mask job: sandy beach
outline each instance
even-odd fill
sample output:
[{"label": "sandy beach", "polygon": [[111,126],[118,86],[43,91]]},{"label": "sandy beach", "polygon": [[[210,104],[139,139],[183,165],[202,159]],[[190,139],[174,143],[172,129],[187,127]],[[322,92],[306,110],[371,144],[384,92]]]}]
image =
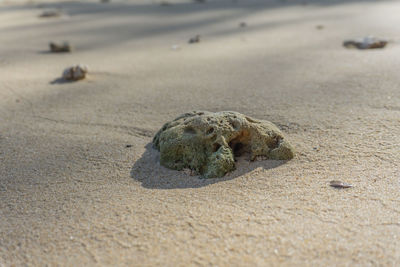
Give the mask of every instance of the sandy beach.
[{"label": "sandy beach", "polygon": [[[67,1],[5,1],[0,1],[0,266],[400,266],[400,1],[383,1],[210,0],[204,3],[184,0],[168,0],[169,5],[153,0],[111,0],[108,4],[93,0]],[[251,162],[239,157],[236,170],[222,178],[204,179],[160,166],[158,151],[152,148],[152,138],[165,122],[191,110],[235,111],[276,124],[296,149],[295,159],[288,161],[263,160]],[[389,39],[386,48],[370,50],[347,49],[341,45],[344,40],[369,35]],[[60,78],[64,69],[80,62],[89,68],[88,78],[75,82],[64,82]],[[75,47],[71,53],[49,53],[48,42],[66,40]],[[346,190],[329,187],[330,180],[342,180],[355,186]],[[61,17],[39,18],[46,10],[60,10]],[[189,44],[188,39],[200,34],[200,43]]]}]

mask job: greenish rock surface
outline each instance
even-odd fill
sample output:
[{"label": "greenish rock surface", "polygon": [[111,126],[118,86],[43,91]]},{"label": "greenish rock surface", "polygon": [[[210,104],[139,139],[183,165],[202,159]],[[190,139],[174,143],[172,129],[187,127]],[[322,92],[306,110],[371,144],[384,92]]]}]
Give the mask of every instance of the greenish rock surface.
[{"label": "greenish rock surface", "polygon": [[160,151],[160,164],[166,167],[177,170],[181,170],[188,168],[207,178],[222,177],[227,173],[235,169],[235,158],[248,153],[250,160],[254,160],[259,156],[269,159],[280,160],[288,160],[294,158],[294,150],[277,127],[269,121],[257,120],[236,112],[226,111],[213,113],[205,111],[194,111],[181,115],[172,121],[167,123],[158,131],[153,140],[154,147]]}]

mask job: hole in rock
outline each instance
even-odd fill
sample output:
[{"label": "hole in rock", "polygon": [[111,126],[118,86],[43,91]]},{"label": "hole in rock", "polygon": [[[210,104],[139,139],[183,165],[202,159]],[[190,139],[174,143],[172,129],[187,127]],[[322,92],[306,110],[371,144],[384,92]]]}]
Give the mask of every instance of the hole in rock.
[{"label": "hole in rock", "polygon": [[215,152],[222,146],[220,144],[216,143],[214,143],[213,146],[213,152]]},{"label": "hole in rock", "polygon": [[274,149],[278,147],[279,147],[279,146],[281,142],[281,138],[277,136],[275,137],[274,137],[273,141],[274,142],[268,145],[270,149]]},{"label": "hole in rock", "polygon": [[207,130],[206,134],[209,135],[213,133],[214,132],[214,128],[211,128]]},{"label": "hole in rock", "polygon": [[229,142],[229,146],[232,150],[234,155],[234,157],[239,157],[246,153],[249,153],[250,151],[249,145],[250,137],[249,133],[246,131],[242,131],[240,134]]},{"label": "hole in rock", "polygon": [[231,147],[235,157],[240,157],[244,152],[244,145],[242,143],[238,142],[239,143],[231,144],[230,145]]}]

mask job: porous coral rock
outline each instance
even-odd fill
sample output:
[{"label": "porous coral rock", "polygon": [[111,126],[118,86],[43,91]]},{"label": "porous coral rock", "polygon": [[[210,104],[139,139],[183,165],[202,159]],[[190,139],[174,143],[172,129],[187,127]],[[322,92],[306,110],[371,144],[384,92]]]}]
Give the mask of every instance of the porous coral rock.
[{"label": "porous coral rock", "polygon": [[268,121],[254,119],[236,112],[226,111],[218,112],[214,113],[205,111],[194,111],[181,115],[172,121],[167,123],[158,131],[153,140],[154,147],[160,151],[160,163],[165,167],[178,170],[182,170],[188,168],[207,178],[220,177],[235,169],[235,158],[248,153],[251,161],[260,156],[270,159],[281,160],[286,160],[294,158],[294,150],[284,137],[280,130],[272,123]]}]

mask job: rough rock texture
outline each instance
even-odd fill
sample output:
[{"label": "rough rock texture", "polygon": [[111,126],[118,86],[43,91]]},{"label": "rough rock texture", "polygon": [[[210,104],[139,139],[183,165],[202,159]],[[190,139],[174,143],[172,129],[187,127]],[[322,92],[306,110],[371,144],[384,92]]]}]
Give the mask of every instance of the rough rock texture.
[{"label": "rough rock texture", "polygon": [[63,79],[68,80],[74,81],[78,80],[83,79],[85,78],[88,71],[88,70],[87,66],[81,65],[77,65],[68,68],[64,70],[63,75]]},{"label": "rough rock texture", "polygon": [[387,45],[388,41],[386,40],[380,39],[370,36],[362,38],[353,40],[347,40],[343,42],[343,46],[347,48],[370,49],[383,48]]},{"label": "rough rock texture", "polygon": [[49,42],[50,51],[53,52],[59,53],[60,52],[71,52],[72,48],[70,44],[67,42],[59,43],[51,42],[50,44]]},{"label": "rough rock texture", "polygon": [[164,166],[172,169],[181,170],[185,168],[191,169],[207,178],[218,177],[223,177],[226,173],[235,169],[235,158],[244,154],[249,154],[251,160],[255,160],[258,156],[262,156],[268,159],[285,160],[291,159],[294,155],[294,151],[292,147],[286,140],[278,128],[272,123],[267,121],[257,120],[236,112],[225,111],[215,113],[203,111],[196,111],[180,115],[174,120],[165,124],[158,132],[153,140],[153,144],[160,152],[160,163]]}]

